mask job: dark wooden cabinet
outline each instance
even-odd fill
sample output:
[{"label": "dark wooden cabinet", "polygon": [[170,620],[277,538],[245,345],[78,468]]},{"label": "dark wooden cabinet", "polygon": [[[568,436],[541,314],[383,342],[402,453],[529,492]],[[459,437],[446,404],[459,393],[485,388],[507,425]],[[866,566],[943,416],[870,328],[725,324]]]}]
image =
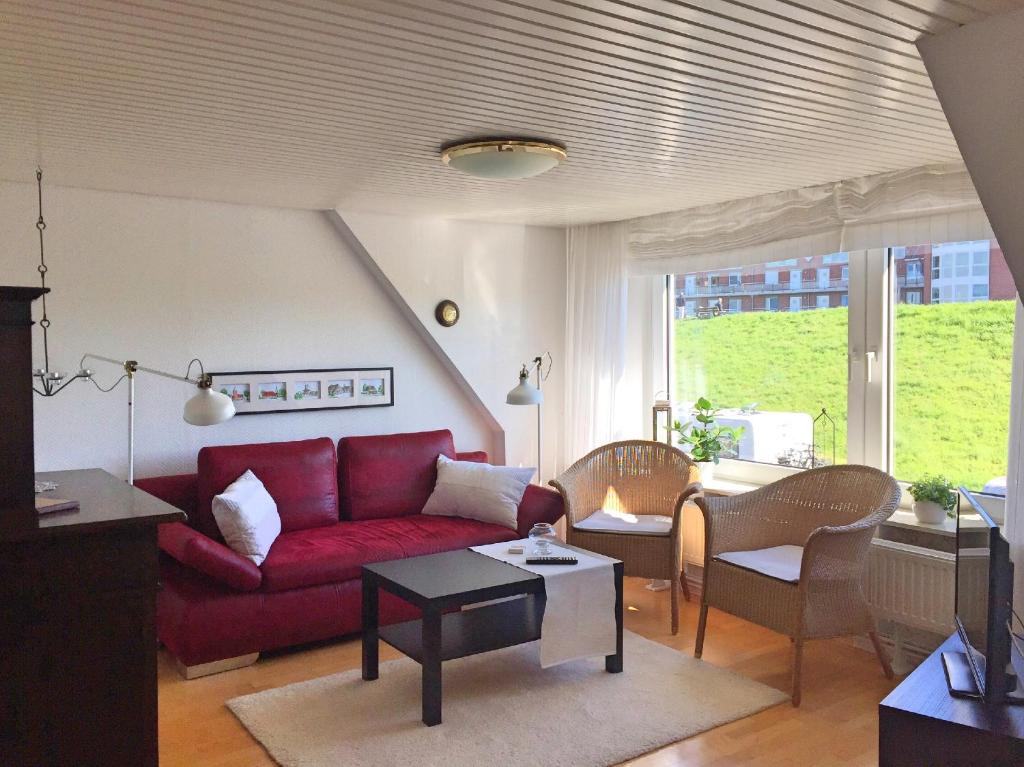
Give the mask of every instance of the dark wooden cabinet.
[{"label": "dark wooden cabinet", "polygon": [[[1024,706],[996,705],[949,696],[941,657],[943,651],[962,651],[961,639],[955,633],[879,704],[879,767],[918,767],[922,765],[1007,767],[1024,765]],[[1015,657],[1015,665],[1020,665],[1020,659]]]},{"label": "dark wooden cabinet", "polygon": [[81,510],[41,516],[36,528],[0,534],[0,764],[10,767],[129,765],[141,767],[157,764],[157,722],[155,601],[158,585],[156,524],[184,518],[180,511],[100,470],[87,470],[40,475],[59,484],[54,496],[78,500]]}]

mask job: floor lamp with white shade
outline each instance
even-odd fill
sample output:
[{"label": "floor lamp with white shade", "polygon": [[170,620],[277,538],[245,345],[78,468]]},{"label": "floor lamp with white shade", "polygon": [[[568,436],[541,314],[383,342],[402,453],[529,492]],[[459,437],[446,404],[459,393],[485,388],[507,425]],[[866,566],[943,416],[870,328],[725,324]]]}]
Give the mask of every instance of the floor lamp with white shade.
[{"label": "floor lamp with white shade", "polygon": [[[128,484],[134,484],[134,426],[135,376],[137,372],[143,372],[183,382],[197,387],[198,392],[184,404],[183,419],[191,425],[206,426],[222,423],[235,415],[235,406],[228,396],[212,390],[212,377],[206,374],[201,361],[195,358],[190,362],[184,376],[141,366],[134,360],[120,360],[90,353],[83,356],[80,367],[85,377],[92,381],[103,391],[107,392],[112,390],[126,378],[129,383],[128,397],[129,417],[129,457]],[[123,367],[124,375],[108,388],[104,389],[93,379],[92,371],[86,368],[85,362],[89,359],[111,363]],[[193,365],[199,365],[199,376],[192,377]]]},{"label": "floor lamp with white shade", "polygon": [[[528,365],[524,363],[519,374],[519,384],[507,393],[506,403],[510,405],[523,406],[535,405],[537,409],[537,483],[542,485],[541,472],[541,437],[542,433],[541,424],[541,406],[543,402],[542,383],[550,373],[552,358],[548,351],[536,358]],[[530,383],[531,370],[536,376],[536,386]],[[544,365],[546,357],[547,363],[546,371]]]}]

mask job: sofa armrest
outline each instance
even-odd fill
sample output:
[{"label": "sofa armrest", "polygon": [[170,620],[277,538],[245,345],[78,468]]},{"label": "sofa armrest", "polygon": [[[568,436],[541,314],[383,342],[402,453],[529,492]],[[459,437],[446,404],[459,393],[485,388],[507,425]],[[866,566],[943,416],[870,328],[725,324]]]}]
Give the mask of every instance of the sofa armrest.
[{"label": "sofa armrest", "polygon": [[241,556],[226,546],[179,522],[158,525],[158,543],[160,550],[180,563],[200,572],[209,577],[238,591],[254,591],[261,585],[262,571],[251,561]]},{"label": "sofa armrest", "polygon": [[194,518],[197,502],[198,474],[183,474],[135,480],[135,487],[148,493],[185,512],[190,521]]},{"label": "sofa armrest", "polygon": [[525,538],[534,524],[541,522],[553,524],[559,520],[564,514],[564,502],[559,492],[533,484],[527,486],[518,510],[518,534]]}]

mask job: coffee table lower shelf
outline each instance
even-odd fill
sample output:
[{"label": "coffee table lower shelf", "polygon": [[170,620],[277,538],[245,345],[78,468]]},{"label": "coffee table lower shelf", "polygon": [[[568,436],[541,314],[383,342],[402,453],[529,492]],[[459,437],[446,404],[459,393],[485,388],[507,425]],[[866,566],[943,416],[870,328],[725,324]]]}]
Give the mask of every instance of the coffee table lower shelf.
[{"label": "coffee table lower shelf", "polygon": [[[539,640],[544,607],[543,596],[529,595],[503,602],[449,613],[442,616],[440,659],[446,661]],[[380,639],[419,663],[423,663],[423,620],[416,620],[379,627],[378,633]]]}]

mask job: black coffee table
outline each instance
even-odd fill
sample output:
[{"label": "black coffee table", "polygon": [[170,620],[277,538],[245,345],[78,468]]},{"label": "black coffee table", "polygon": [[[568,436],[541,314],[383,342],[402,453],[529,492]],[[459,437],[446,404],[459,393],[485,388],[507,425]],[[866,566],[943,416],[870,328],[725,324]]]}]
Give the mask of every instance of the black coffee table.
[{"label": "black coffee table", "polygon": [[[422,721],[429,726],[441,724],[442,682],[441,664],[445,661],[534,641],[540,638],[545,599],[543,577],[468,549],[367,565],[362,567],[362,679],[378,679],[379,639],[421,664],[422,670]],[[379,627],[378,597],[380,588],[420,608],[423,619]],[[617,651],[605,659],[605,669],[613,674],[623,669],[622,643],[623,607],[622,585],[623,564],[610,559],[615,570]],[[525,597],[460,611],[464,605],[513,596]]]}]

